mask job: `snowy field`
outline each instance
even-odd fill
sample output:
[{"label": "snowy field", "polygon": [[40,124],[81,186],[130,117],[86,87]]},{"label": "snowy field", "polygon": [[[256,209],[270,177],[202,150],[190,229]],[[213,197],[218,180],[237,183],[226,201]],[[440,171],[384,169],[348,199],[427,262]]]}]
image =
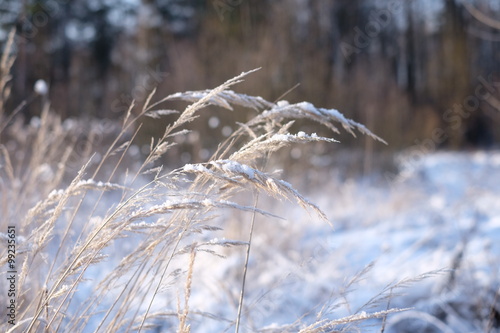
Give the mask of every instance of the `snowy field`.
[{"label": "snowy field", "polygon": [[[398,155],[396,172],[376,172],[369,176],[348,176],[356,167],[356,154],[318,154],[309,146],[311,157],[290,154],[295,163],[282,174],[250,168],[281,145],[332,140],[300,132],[292,135],[270,116],[300,116],[303,109],[316,116],[333,117],[333,121],[365,129],[340,115],[302,103],[293,106],[278,103],[255,118],[276,129],[255,125],[255,129],[268,131],[233,153],[229,159],[219,157],[206,163],[183,165],[174,150],[172,161],[182,164],[171,172],[159,159],[169,146],[168,141],[156,141],[143,165],[142,150],[130,141],[113,150],[124,155],[94,154],[87,171],[79,173],[85,153],[71,161],[66,142],[86,128],[63,123],[46,112],[40,122],[24,127],[20,121],[12,125],[7,143],[18,161],[30,161],[26,172],[15,176],[9,161],[5,158],[2,206],[9,222],[23,217],[18,224],[19,284],[20,301],[18,331],[29,331],[29,326],[50,327],[59,332],[235,332],[248,243],[253,218],[255,223],[249,259],[239,332],[498,332],[500,327],[500,151],[441,152],[425,155]],[[185,134],[179,123],[192,121],[187,111],[168,129],[175,135]],[[252,98],[228,92],[226,98],[242,103]],[[322,209],[328,220],[321,219],[322,215],[286,182]],[[114,138],[112,127],[103,125]],[[270,164],[281,160],[273,155]],[[0,287],[5,288],[5,279],[0,279]]]},{"label": "snowy field", "polygon": [[[250,314],[244,322],[244,332],[251,332],[263,327],[277,332],[286,330],[285,325],[298,320],[305,324],[314,323],[318,317],[333,319],[379,311],[389,308],[412,308],[407,311],[390,315],[385,324],[385,332],[486,332],[493,323],[498,331],[497,319],[500,301],[496,298],[496,312],[491,310],[500,282],[500,152],[494,151],[464,153],[439,152],[405,164],[398,175],[386,175],[369,179],[337,179],[335,172],[316,175],[330,179],[309,198],[326,211],[335,228],[313,218],[299,208],[285,203],[268,207],[272,212],[286,217],[286,221],[267,219],[259,220],[252,248],[245,303]],[[209,255],[196,262],[190,309],[200,316],[193,316],[192,329],[197,332],[218,332],[235,330],[231,323],[235,317],[244,252],[231,250],[225,260]],[[225,236],[237,236],[239,228],[247,230],[249,224],[236,216],[228,217]],[[381,332],[381,321],[370,320],[361,324],[363,332]],[[209,312],[215,319],[202,315]]]},{"label": "snowy field", "polygon": [[[500,332],[500,151],[477,151],[473,152],[439,152],[419,157],[400,155],[398,172],[377,172],[368,177],[346,177],[338,166],[310,168],[303,166],[304,172],[285,173],[283,177],[325,212],[331,224],[294,203],[272,199],[261,193],[257,207],[282,218],[255,214],[256,218],[246,282],[244,304],[239,332],[496,332]],[[138,211],[153,211],[156,201],[168,205],[189,204],[167,186],[159,192],[146,192],[128,210],[118,211],[116,221],[109,224],[121,233],[95,253],[104,260],[90,265],[72,293],[61,320],[59,332],[71,331],[72,325],[80,325],[79,332],[104,331],[98,327],[121,315],[123,324],[115,325],[117,332],[136,331],[143,313],[149,312],[148,323],[143,332],[176,332],[184,312],[191,332],[234,332],[241,289],[246,246],[253,214],[241,209],[214,209],[211,199],[201,200],[186,212],[190,215],[201,214],[199,220],[211,228],[195,223],[193,231],[183,236],[184,220],[161,228],[161,219],[149,213],[142,219],[134,218]],[[43,257],[28,269],[22,290],[45,288],[48,265],[60,253],[59,262],[71,261],[76,248],[84,242],[77,237],[97,227],[122,199],[119,187],[106,192],[88,191],[63,248],[60,244],[72,207],[76,207],[78,200],[69,200],[67,213],[58,220]],[[172,253],[164,279],[159,269],[166,260],[160,249],[153,249],[148,257],[146,250],[134,251],[157,241],[165,241],[167,253]],[[230,199],[251,209],[254,203],[251,193],[244,192]],[[109,185],[85,178],[72,186],[87,188],[105,187]],[[52,207],[52,197],[63,195],[63,190],[48,193],[48,208]],[[142,175],[133,186],[137,188],[148,182]],[[395,312],[369,319],[374,313],[391,310]],[[20,233],[20,252],[25,250],[24,235]],[[189,165],[184,170],[205,169],[200,165]],[[128,255],[136,261],[121,265]],[[129,281],[139,289],[126,289]],[[183,240],[172,250],[176,237]],[[130,149],[129,153],[133,158],[139,149]],[[52,285],[58,275],[54,273],[49,280]],[[67,281],[74,281],[76,275],[70,275]],[[69,288],[67,284],[60,287],[64,292]],[[112,310],[114,301],[121,306]],[[333,325],[318,329],[329,322]],[[148,193],[155,196],[149,202]]]}]

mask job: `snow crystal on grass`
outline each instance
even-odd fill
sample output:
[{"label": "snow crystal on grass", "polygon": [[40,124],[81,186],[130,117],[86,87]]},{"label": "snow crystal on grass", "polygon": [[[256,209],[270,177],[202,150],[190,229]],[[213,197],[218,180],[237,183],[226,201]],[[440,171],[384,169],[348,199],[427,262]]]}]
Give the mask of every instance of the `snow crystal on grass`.
[{"label": "snow crystal on grass", "polygon": [[132,223],[128,226],[131,228],[143,228],[152,227],[156,225],[155,223],[148,222],[144,221],[140,221],[138,222]]},{"label": "snow crystal on grass", "polygon": [[[322,112],[332,117],[337,119],[341,122],[344,123],[348,123],[348,121],[342,113],[335,109],[322,109],[324,108],[320,109]],[[359,125],[357,126],[361,126],[363,125]]]},{"label": "snow crystal on grass", "polygon": [[286,134],[274,134],[271,138],[272,141],[282,141],[284,142],[289,141],[290,135]]},{"label": "snow crystal on grass", "polygon": [[300,102],[302,103],[297,103],[296,106],[303,110],[304,110],[311,113],[318,114],[318,109],[312,104],[308,102]]},{"label": "snow crystal on grass", "polygon": [[63,189],[59,189],[57,190],[53,190],[49,193],[48,198],[51,199],[56,198],[54,197],[62,196],[64,194],[64,190]]},{"label": "snow crystal on grass", "polygon": [[201,203],[206,206],[213,206],[215,205],[213,200],[211,200],[207,198],[207,199],[202,200],[202,202]]},{"label": "snow crystal on grass", "polygon": [[201,164],[187,164],[183,166],[183,171],[188,172],[204,172],[208,170]]},{"label": "snow crystal on grass", "polygon": [[301,143],[317,141],[334,142],[338,142],[338,141],[330,138],[322,137],[319,136],[315,133],[309,135],[303,131],[299,131],[296,135],[287,133],[288,134],[274,134],[270,139],[270,141],[286,142],[293,143]]},{"label": "snow crystal on grass", "polygon": [[86,179],[88,180],[83,180],[79,181],[77,185],[79,186],[84,185],[92,185],[96,184],[94,180],[92,179]]},{"label": "snow crystal on grass", "polygon": [[222,166],[223,170],[227,172],[241,174],[245,176],[250,179],[254,179],[256,170],[244,164],[241,164],[237,162],[229,160],[224,160]]}]

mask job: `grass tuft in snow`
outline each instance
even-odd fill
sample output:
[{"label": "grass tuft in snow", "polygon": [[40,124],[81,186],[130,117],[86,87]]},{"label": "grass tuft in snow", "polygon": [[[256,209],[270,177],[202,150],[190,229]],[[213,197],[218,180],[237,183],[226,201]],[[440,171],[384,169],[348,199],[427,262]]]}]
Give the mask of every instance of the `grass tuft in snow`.
[{"label": "grass tuft in snow", "polygon": [[[333,143],[337,140],[300,131],[295,134],[288,132],[295,119],[311,119],[338,133],[337,123],[354,136],[355,131],[383,141],[363,126],[345,117],[336,110],[318,108],[309,103],[289,104],[283,101],[273,103],[257,97],[237,93],[230,89],[253,71],[241,74],[210,90],[173,94],[153,103],[154,90],[137,113],[132,113],[134,102],[123,118],[123,122],[103,151],[95,151],[93,132],[87,133],[88,144],[77,151],[74,145],[78,140],[72,134],[78,123],[63,124],[46,103],[36,126],[26,125],[14,119],[5,127],[0,128],[0,133],[13,142],[14,150],[1,143],[1,194],[2,229],[9,223],[16,224],[19,241],[16,262],[18,272],[17,325],[13,328],[4,321],[0,323],[0,329],[9,332],[17,331],[78,332],[96,331],[117,332],[161,330],[187,332],[206,327],[205,322],[217,322],[228,329],[235,325],[237,313],[235,308],[230,319],[221,314],[198,311],[189,302],[195,296],[201,273],[197,269],[201,259],[225,257],[228,247],[249,247],[251,242],[220,238],[220,221],[229,210],[247,214],[254,221],[257,214],[276,221],[277,215],[258,207],[255,197],[259,195],[292,201],[314,214],[309,218],[328,221],[326,214],[285,181],[266,171],[264,161],[281,148],[294,144],[308,144],[320,141]],[[175,145],[171,138],[189,134],[187,127],[209,104],[232,110],[237,106],[256,110],[254,118],[238,127],[209,159],[202,163],[185,165],[173,170],[166,170],[162,162],[165,156]],[[145,117],[160,119],[166,115],[178,117],[171,123],[166,125],[160,138],[151,138],[148,151],[137,167],[130,170],[124,164]],[[314,324],[295,321],[301,332],[317,332],[334,329],[340,325],[384,316],[400,310],[388,309],[386,311],[369,313],[362,312],[334,320],[319,316]],[[4,103],[7,93],[8,72],[13,61],[6,50],[1,61],[0,118],[5,117]],[[173,99],[191,102],[183,111],[173,111],[162,106]],[[253,308],[240,302],[242,327],[252,325],[247,319]],[[3,250],[1,258],[8,258]],[[244,266],[251,272],[251,264]]]}]

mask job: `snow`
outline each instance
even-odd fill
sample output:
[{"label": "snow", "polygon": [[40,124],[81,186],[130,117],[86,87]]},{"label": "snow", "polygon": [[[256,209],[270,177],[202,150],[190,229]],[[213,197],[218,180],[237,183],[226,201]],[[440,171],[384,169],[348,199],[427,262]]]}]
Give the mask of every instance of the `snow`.
[{"label": "snow", "polygon": [[49,88],[48,89],[48,84],[43,80],[40,79],[36,81],[34,85],[34,89],[35,93],[36,93],[43,96],[43,95],[47,95]]},{"label": "snow", "polygon": [[308,102],[299,102],[301,103],[297,103],[296,106],[301,109],[314,114],[318,114],[318,109],[312,104]]},{"label": "snow", "polygon": [[[491,291],[499,288],[500,262],[500,151],[462,153],[444,152],[420,156],[408,163],[408,157],[403,154],[399,157],[400,170],[395,174],[384,172],[363,178],[347,179],[327,168],[316,170],[302,180],[296,177],[286,179],[295,187],[303,182],[302,193],[328,215],[333,227],[293,203],[272,201],[262,195],[256,210],[252,198],[229,197],[227,201],[217,197],[195,200],[177,197],[131,211],[128,216],[138,218],[126,228],[131,231],[161,226],[151,218],[151,214],[192,205],[217,208],[217,219],[205,223],[225,230],[209,229],[188,239],[198,246],[189,301],[191,332],[213,332],[234,331],[249,229],[253,213],[257,212],[249,260],[241,332],[252,332],[265,328],[281,331],[295,331],[317,322],[318,318],[335,321],[356,320],[361,332],[380,332],[383,316],[379,313],[388,309],[387,296],[392,295],[389,308],[412,308],[408,311],[388,314],[385,333],[406,332],[409,323],[439,327],[442,331],[459,332],[465,327],[468,332],[480,332],[485,330],[477,320],[478,313],[486,311],[485,319],[494,296]],[[151,311],[177,312],[177,298],[184,292],[188,256],[180,255],[191,251],[189,245],[175,257],[169,279],[156,298]],[[75,305],[93,293],[92,286],[122,260],[122,251],[135,248],[136,244],[131,235],[117,242],[116,249],[103,264],[91,268],[75,295]],[[236,161],[221,160],[203,164],[186,164],[182,170],[189,173],[214,172],[218,170],[252,179],[261,177],[259,171]],[[87,179],[77,185],[105,187],[115,185]],[[176,317],[168,317],[160,331],[177,326]],[[263,210],[285,218],[285,220],[264,216]],[[50,197],[63,195],[62,189],[51,192]],[[298,320],[299,324],[292,329],[282,328]],[[135,299],[132,304],[148,304],[144,300]],[[96,218],[89,223],[99,225],[103,220]],[[99,191],[90,191],[87,196],[100,195]],[[307,133],[299,132],[296,137],[307,137]],[[176,267],[180,267],[179,274],[171,274]],[[95,326],[91,319],[87,330]],[[478,304],[484,304],[485,309],[477,309]],[[283,181],[282,186],[293,186]]]},{"label": "snow", "polygon": [[338,142],[338,141],[330,138],[320,137],[315,133],[313,133],[310,135],[302,131],[299,131],[296,135],[292,134],[274,134],[270,139],[270,141],[287,142],[300,142],[319,141]]},{"label": "snow", "polygon": [[110,188],[120,188],[122,187],[118,184],[116,184],[108,182],[96,181],[92,179],[88,179],[86,180],[82,180],[78,182],[76,186],[78,187],[83,186],[81,187],[89,186],[92,188],[105,188],[103,189]]},{"label": "snow", "polygon": [[285,142],[289,141],[290,138],[293,138],[293,135],[287,134],[274,134],[271,138],[272,141],[281,141]]},{"label": "snow", "polygon": [[[500,235],[500,179],[499,152],[453,153],[444,152],[424,156],[408,170],[401,170],[405,177],[379,177],[378,181],[329,179],[322,188],[315,188],[309,198],[328,213],[336,229],[321,221],[316,221],[296,206],[286,204],[278,213],[276,207],[262,207],[289,219],[284,226],[263,220],[261,229],[257,228],[253,243],[247,283],[246,302],[252,307],[250,318],[257,327],[276,327],[292,323],[302,315],[304,325],[314,323],[317,314],[325,303],[331,303],[331,313],[326,312],[326,317],[332,320],[347,316],[359,319],[387,308],[387,300],[382,298],[372,306],[363,306],[390,284],[434,271],[439,273],[404,284],[404,288],[393,287],[393,293],[403,293],[391,299],[391,307],[415,309],[407,316],[395,314],[386,331],[393,332],[413,316],[419,320],[438,321],[434,314],[424,312],[435,304],[447,308],[449,302],[468,303],[475,290],[498,285],[494,277],[499,275]],[[195,265],[203,277],[194,278],[193,292],[190,304],[191,309],[216,313],[223,318],[234,318],[236,310],[227,306],[228,299],[209,297],[203,288],[216,289],[222,278],[227,285],[231,282],[226,275],[242,269],[242,252],[230,254],[226,260],[205,258]],[[443,322],[450,331],[457,331],[458,324],[471,320],[448,314],[449,322]],[[202,328],[204,332],[219,332],[229,327],[225,322],[211,322]],[[362,332],[380,332],[381,319],[370,319],[366,322],[376,326],[363,326]],[[367,266],[371,266],[351,287],[346,283]],[[456,268],[456,284],[449,284],[451,268]],[[460,250],[464,252],[458,268],[452,266]],[[237,292],[239,282],[237,278],[232,283],[231,290]],[[479,327],[472,325],[472,330],[480,331]],[[192,331],[200,331],[195,324]]]},{"label": "snow", "polygon": [[49,193],[48,198],[51,199],[61,196],[64,194],[64,190],[63,189],[59,189],[57,190],[53,190]]},{"label": "snow", "polygon": [[185,164],[183,168],[184,171],[187,172],[202,172],[206,170],[206,169],[203,165],[199,164]]},{"label": "snow", "polygon": [[229,173],[234,173],[243,175],[247,178],[250,179],[254,179],[256,171],[256,170],[244,164],[241,164],[237,162],[229,160],[225,160],[221,161],[217,161],[221,163],[223,170]]}]

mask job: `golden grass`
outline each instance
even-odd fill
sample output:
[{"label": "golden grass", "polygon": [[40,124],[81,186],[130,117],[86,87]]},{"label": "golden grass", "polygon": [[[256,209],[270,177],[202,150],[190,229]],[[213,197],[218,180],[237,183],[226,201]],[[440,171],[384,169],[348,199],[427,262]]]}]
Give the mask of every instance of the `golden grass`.
[{"label": "golden grass", "polygon": [[[219,255],[218,247],[249,246],[251,242],[227,240],[206,242],[196,236],[220,230],[215,212],[229,209],[248,213],[251,219],[257,214],[276,219],[271,212],[237,202],[238,193],[254,199],[260,193],[279,199],[285,199],[296,203],[312,213],[312,217],[328,221],[326,214],[287,183],[264,170],[265,162],[273,153],[286,146],[314,142],[337,142],[333,139],[302,132],[294,134],[289,131],[294,120],[308,118],[337,132],[337,123],[353,135],[357,131],[383,141],[361,125],[345,117],[337,111],[317,108],[308,103],[289,104],[284,102],[273,103],[260,98],[237,93],[230,89],[253,71],[243,73],[211,90],[173,94],[153,103],[154,90],[145,102],[139,114],[131,114],[132,106],[124,116],[121,128],[99,158],[93,150],[92,139],[97,133],[87,133],[88,143],[77,153],[74,148],[79,139],[63,126],[60,119],[50,111],[50,105],[45,103],[38,126],[24,125],[19,118],[5,118],[4,101],[8,96],[9,73],[13,60],[6,50],[1,60],[0,101],[0,120],[9,122],[0,133],[1,178],[1,231],[6,230],[9,224],[17,227],[17,248],[16,261],[18,269],[16,326],[1,322],[0,329],[7,332],[81,332],[92,330],[103,332],[148,331],[161,322],[178,318],[177,332],[190,332],[190,321],[193,317],[189,304],[198,251]],[[187,126],[210,104],[232,110],[235,106],[259,111],[254,118],[239,127],[226,141],[220,144],[216,153],[203,163],[185,165],[172,171],[163,167],[163,157],[175,144],[171,138],[189,133]],[[166,125],[162,137],[151,139],[149,152],[134,171],[129,171],[124,161],[136,135],[141,130],[140,121],[147,116],[160,119],[171,114],[179,114],[174,122]],[[300,332],[323,332],[344,324],[386,315],[396,310],[389,309],[378,313],[357,315],[332,321],[319,319],[316,324],[302,328]],[[185,277],[183,301],[179,290],[177,311],[159,311],[163,306],[158,296],[180,277]],[[181,112],[165,111],[160,105],[178,99],[192,103]],[[80,163],[78,170],[67,167],[75,158]],[[0,262],[3,268],[7,257],[3,246]],[[132,245],[115,253],[125,240]]]}]

